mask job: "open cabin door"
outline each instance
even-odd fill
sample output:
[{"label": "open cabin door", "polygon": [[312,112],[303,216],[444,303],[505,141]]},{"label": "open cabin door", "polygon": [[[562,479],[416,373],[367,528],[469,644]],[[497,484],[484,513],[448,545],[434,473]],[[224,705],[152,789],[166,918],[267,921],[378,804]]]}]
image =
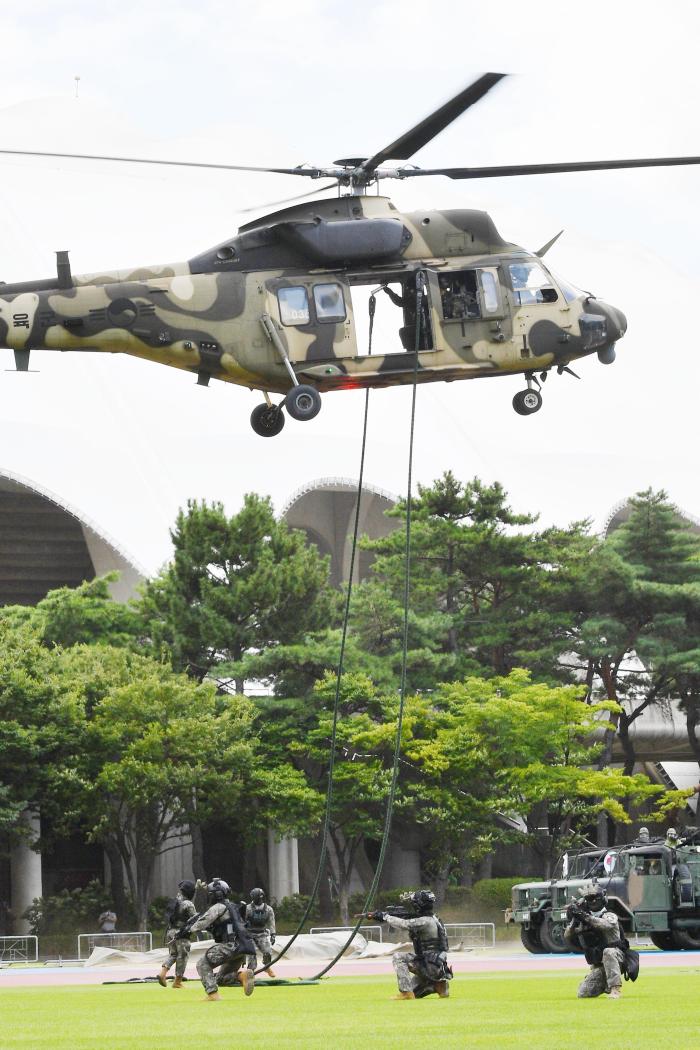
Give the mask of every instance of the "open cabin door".
[{"label": "open cabin door", "polygon": [[357,350],[350,292],[347,282],[334,274],[320,276],[316,279],[291,277],[275,279],[268,283],[267,311],[286,346],[291,363],[297,366],[307,364],[312,366],[357,356]]}]

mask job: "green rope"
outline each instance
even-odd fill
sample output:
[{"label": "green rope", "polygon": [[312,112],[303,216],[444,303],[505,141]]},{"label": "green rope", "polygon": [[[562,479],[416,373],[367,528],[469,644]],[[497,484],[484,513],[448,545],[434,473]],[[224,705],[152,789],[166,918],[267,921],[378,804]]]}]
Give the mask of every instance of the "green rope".
[{"label": "green rope", "polygon": [[[315,879],[308,903],[296,929],[292,936],[270,965],[274,965],[285,955],[304,927],[316,899],[325,867],[333,798],[333,781],[335,762],[337,731],[339,713],[341,682],[343,673],[353,581],[359,526],[366,447],[368,422],[369,387],[365,392],[364,420],[359,473],[348,584],[347,588],[334,700],[327,791],[320,857]],[[256,974],[266,969],[264,965],[256,970]]]},{"label": "green rope", "polygon": [[[392,774],[387,803],[383,833],[377,867],[362,910],[363,914],[369,912],[381,878],[390,834],[400,761],[400,752],[406,689],[410,585],[411,529],[413,452],[415,425],[418,359],[421,331],[421,316],[424,282],[424,275],[420,271],[416,278],[416,340],[412,390],[406,506],[406,528],[404,584],[403,635],[402,660],[397,727],[394,748]],[[354,939],[363,921],[361,915],[346,941],[333,959],[311,979],[320,979],[335,966]]]}]

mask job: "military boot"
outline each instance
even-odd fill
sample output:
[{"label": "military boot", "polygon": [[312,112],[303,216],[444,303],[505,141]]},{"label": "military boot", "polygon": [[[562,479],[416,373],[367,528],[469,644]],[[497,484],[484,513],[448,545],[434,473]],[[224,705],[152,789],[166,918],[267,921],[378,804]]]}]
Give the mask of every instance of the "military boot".
[{"label": "military boot", "polygon": [[277,976],[271,967],[267,967],[265,971],[268,975],[269,977],[274,978]]},{"label": "military boot", "polygon": [[210,1002],[217,1001],[221,1001],[221,997],[217,991],[212,992],[208,993],[204,1001],[208,1001]]},{"label": "military boot", "polygon": [[173,981],[172,988],[181,988],[183,985],[183,978],[180,976],[176,976]]},{"label": "military boot", "polygon": [[167,968],[164,964],[161,968],[160,972],[157,976],[158,983],[163,987],[167,987]]},{"label": "military boot", "polygon": [[255,985],[255,978],[254,971],[249,969],[243,969],[238,972],[238,978],[244,990],[246,996],[249,996],[253,993]]},{"label": "military boot", "polygon": [[609,993],[609,999],[621,999],[621,986],[615,986],[610,988]]},{"label": "military boot", "polygon": [[442,980],[435,983],[435,990],[440,998],[445,998],[449,997],[449,985],[447,980]]},{"label": "military boot", "polygon": [[404,1000],[415,999],[415,995],[413,991],[402,991],[393,997],[394,1000]]}]

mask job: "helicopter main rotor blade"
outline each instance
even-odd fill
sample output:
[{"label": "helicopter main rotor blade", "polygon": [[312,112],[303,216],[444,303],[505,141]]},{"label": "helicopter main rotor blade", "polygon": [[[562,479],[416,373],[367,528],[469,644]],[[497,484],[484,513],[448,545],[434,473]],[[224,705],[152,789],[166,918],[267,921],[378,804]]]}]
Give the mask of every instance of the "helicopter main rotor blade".
[{"label": "helicopter main rotor blade", "polygon": [[362,167],[364,171],[371,172],[388,159],[408,159],[416,152],[430,141],[465,111],[484,97],[507,74],[495,73],[486,73],[472,84],[427,117],[417,125],[370,158],[363,162]]},{"label": "helicopter main rotor blade", "polygon": [[283,199],[267,202],[250,207],[238,209],[238,214],[245,214],[262,209],[273,207],[305,199],[338,187],[339,182],[332,182],[323,186],[317,187],[313,190],[306,193]]},{"label": "helicopter main rotor blade", "polygon": [[397,173],[399,178],[440,175],[455,179],[472,179],[530,175],[638,168],[675,166],[700,164],[700,157],[667,157],[665,158],[645,158],[621,160],[572,162],[570,163],[513,165],[462,168],[410,169],[398,169]]},{"label": "helicopter main rotor blade", "polygon": [[323,172],[316,168],[308,167],[286,168],[233,165],[229,164],[157,159],[151,158],[84,154],[80,153],[71,153],[9,149],[0,149],[0,154],[6,155],[90,160],[197,168],[297,175],[318,178],[323,176]]}]

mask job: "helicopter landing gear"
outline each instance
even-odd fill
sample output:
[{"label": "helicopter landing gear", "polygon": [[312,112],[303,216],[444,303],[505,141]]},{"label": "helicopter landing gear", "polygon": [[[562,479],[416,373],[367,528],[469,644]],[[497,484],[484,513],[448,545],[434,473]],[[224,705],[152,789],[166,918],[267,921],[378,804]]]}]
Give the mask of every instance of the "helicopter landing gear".
[{"label": "helicopter landing gear", "polygon": [[321,396],[314,387],[304,384],[298,384],[287,393],[284,403],[290,416],[299,421],[307,421],[314,418],[319,412],[321,408]]},{"label": "helicopter landing gear", "polygon": [[285,417],[281,406],[264,403],[256,406],[251,413],[250,421],[254,432],[260,436],[266,437],[270,437],[278,435],[285,425]]},{"label": "helicopter landing gear", "polygon": [[522,391],[519,391],[514,397],[512,403],[517,414],[524,415],[529,415],[538,411],[542,405],[542,398],[540,393],[533,388]]}]

